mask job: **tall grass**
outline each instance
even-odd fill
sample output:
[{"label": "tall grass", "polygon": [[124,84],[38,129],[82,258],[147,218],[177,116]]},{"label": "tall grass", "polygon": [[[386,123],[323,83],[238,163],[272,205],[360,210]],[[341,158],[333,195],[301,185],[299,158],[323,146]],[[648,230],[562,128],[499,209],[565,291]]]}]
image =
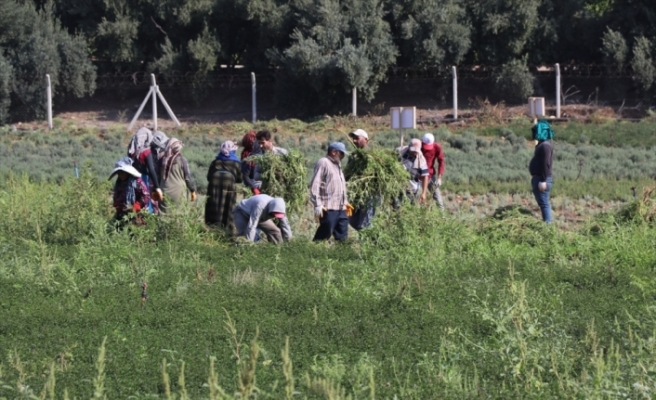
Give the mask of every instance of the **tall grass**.
[{"label": "tall grass", "polygon": [[[536,217],[514,214],[472,221],[458,216],[443,216],[437,209],[405,205],[397,212],[379,211],[372,228],[361,231],[346,243],[312,243],[307,239],[314,225],[283,246],[238,246],[203,226],[198,209],[188,208],[165,218],[150,218],[144,227],[118,231],[112,226],[108,183],[86,176],[57,184],[32,182],[25,178],[11,178],[0,194],[0,397],[11,398],[275,398],[405,398],[650,398],[656,389],[654,359],[655,330],[653,265],[656,261],[651,196],[618,211],[600,215],[567,231],[543,224]],[[142,306],[141,283],[148,282],[148,300]]]}]

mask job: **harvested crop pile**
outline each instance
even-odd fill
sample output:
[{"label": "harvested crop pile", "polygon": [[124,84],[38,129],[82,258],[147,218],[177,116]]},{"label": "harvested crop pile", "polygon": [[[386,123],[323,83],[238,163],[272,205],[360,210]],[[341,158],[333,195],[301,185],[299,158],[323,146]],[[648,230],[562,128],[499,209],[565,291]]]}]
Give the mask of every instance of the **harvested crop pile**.
[{"label": "harvested crop pile", "polygon": [[373,199],[385,201],[390,201],[396,198],[407,188],[410,177],[399,161],[398,156],[394,151],[385,149],[375,149],[367,150],[357,149],[349,154],[349,160],[344,171],[347,184],[349,202],[357,208],[367,206]]},{"label": "harvested crop pile", "polygon": [[262,171],[262,192],[274,197],[282,197],[285,201],[288,213],[295,212],[300,213],[306,205],[308,200],[308,193],[306,159],[301,153],[295,150],[290,150],[287,155],[275,155],[269,152],[263,155],[256,155],[250,156],[247,160],[257,163],[260,167]]}]

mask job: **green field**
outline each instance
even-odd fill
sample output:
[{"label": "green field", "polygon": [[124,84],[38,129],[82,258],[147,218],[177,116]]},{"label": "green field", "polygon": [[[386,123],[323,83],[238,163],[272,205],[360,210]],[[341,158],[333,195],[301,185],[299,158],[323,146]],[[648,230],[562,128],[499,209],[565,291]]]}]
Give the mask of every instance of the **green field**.
[{"label": "green field", "polygon": [[[405,206],[398,212],[380,208],[373,226],[341,244],[309,242],[315,226],[308,213],[293,218],[295,240],[282,246],[238,244],[202,224],[202,208],[199,204],[161,218],[150,218],[144,228],[116,232],[111,226],[110,185],[106,179],[115,159],[123,155],[129,136],[116,129],[102,132],[65,126],[53,133],[0,129],[0,346],[0,398],[211,398],[331,399],[528,398],[653,398],[656,387],[656,277],[656,234],[652,226],[656,205],[649,192],[643,199],[643,188],[650,185],[656,159],[651,152],[653,137],[634,141],[636,128],[644,133],[656,127],[652,122],[633,124],[557,126],[554,206],[556,223],[549,227],[537,219],[528,188],[526,166],[531,154],[525,123],[455,130],[431,129],[444,144],[447,160],[445,187],[448,212],[444,216],[434,207]],[[279,144],[300,149],[312,164],[329,140],[342,139],[354,122],[333,118],[310,123],[272,121]],[[187,143],[184,153],[191,163],[198,183],[204,187],[206,169],[223,139],[240,137],[251,125],[194,126],[172,134]],[[393,147],[397,134],[366,125],[380,146]],[[73,177],[72,158],[84,166],[80,179]],[[596,130],[613,134],[624,146],[606,141]],[[148,282],[148,299],[142,304],[141,283]],[[508,213],[491,217],[500,206],[510,208]],[[633,200],[631,186],[638,186],[638,200]],[[534,215],[521,214],[522,206],[530,207]]]}]

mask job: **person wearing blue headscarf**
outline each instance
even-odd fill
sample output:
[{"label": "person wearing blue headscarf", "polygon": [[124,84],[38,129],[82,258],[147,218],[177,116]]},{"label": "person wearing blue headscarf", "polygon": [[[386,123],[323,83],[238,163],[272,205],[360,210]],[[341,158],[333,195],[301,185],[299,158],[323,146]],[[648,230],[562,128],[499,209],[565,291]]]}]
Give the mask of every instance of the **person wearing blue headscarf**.
[{"label": "person wearing blue headscarf", "polygon": [[207,200],[205,207],[205,224],[217,226],[226,229],[228,233],[234,233],[233,210],[236,204],[237,194],[236,184],[242,182],[241,165],[241,161],[236,155],[237,146],[231,141],[226,141],[221,146],[221,148],[215,159],[210,166],[207,176],[208,181]]},{"label": "person wearing blue headscarf", "polygon": [[532,177],[532,190],[541,212],[543,220],[547,223],[552,223],[552,213],[549,196],[552,185],[552,173],[553,147],[550,140],[554,138],[554,133],[547,121],[539,120],[532,128],[532,138],[538,142],[535,148],[534,155],[529,164],[529,171]]}]

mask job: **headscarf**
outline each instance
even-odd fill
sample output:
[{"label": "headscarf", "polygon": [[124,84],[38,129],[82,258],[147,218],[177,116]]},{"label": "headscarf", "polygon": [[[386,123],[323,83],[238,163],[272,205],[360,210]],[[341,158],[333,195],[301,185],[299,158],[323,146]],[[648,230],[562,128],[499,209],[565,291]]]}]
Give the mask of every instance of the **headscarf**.
[{"label": "headscarf", "polygon": [[256,131],[249,131],[242,139],[242,145],[244,148],[241,154],[241,160],[243,160],[248,157],[248,155],[252,153],[254,150],[254,146],[256,142]]},{"label": "headscarf", "polygon": [[552,139],[555,135],[549,123],[545,120],[539,120],[532,128],[532,133],[533,139],[540,142]]},{"label": "headscarf", "polygon": [[153,147],[156,152],[157,159],[161,157],[167,146],[169,138],[164,132],[160,131],[156,131],[152,136],[151,147]]},{"label": "headscarf", "polygon": [[152,131],[145,127],[142,127],[136,132],[132,138],[130,143],[128,146],[127,153],[131,158],[136,159],[143,150],[148,149],[152,140]]},{"label": "headscarf", "polygon": [[222,144],[219,152],[217,155],[216,159],[226,161],[233,161],[240,162],[240,159],[236,155],[237,146],[231,141],[227,141]]},{"label": "headscarf", "polygon": [[180,152],[183,147],[183,143],[179,140],[175,138],[170,138],[168,142],[161,159],[162,173],[163,181],[167,181],[174,159],[180,155]]}]

